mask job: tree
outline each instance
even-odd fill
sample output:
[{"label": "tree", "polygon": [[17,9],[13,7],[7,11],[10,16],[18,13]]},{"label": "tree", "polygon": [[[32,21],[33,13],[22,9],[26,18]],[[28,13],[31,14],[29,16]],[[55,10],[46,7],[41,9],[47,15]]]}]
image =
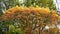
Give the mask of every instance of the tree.
[{"label": "tree", "polygon": [[[17,28],[21,29],[22,32],[24,32],[24,34],[34,34],[34,33],[42,34],[45,33],[45,32],[48,33],[51,31],[47,30],[48,32],[46,32],[45,28],[48,24],[49,28],[55,29],[54,30],[52,30],[54,33],[57,33],[58,30],[55,32],[56,29],[53,28],[57,28],[56,26],[57,26],[58,23],[57,21],[58,21],[59,18],[58,19],[59,16],[56,11],[52,11],[49,8],[31,7],[28,8],[28,7],[18,7],[18,6],[17,7],[14,7],[6,11],[6,13],[2,16],[2,18],[1,18],[4,21],[4,24],[6,22],[6,23],[8,26],[11,26],[12,24],[13,28],[12,29],[15,31]],[[50,26],[53,26],[53,27],[50,27]],[[46,11],[44,12],[44,11]],[[50,25],[50,26],[49,26]],[[10,29],[11,29],[11,28]],[[14,29],[13,28],[14,28]],[[16,29],[15,28],[16,28]],[[12,31],[11,32],[12,32]]]}]

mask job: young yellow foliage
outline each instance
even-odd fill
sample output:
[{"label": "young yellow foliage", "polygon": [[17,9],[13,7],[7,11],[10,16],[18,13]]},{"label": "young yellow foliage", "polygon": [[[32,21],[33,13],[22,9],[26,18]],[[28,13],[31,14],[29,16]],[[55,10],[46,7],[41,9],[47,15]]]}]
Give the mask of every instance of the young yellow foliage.
[{"label": "young yellow foliage", "polygon": [[58,20],[60,20],[60,16],[58,16]]},{"label": "young yellow foliage", "polygon": [[51,12],[49,8],[41,8],[39,12],[40,14],[47,15]]}]

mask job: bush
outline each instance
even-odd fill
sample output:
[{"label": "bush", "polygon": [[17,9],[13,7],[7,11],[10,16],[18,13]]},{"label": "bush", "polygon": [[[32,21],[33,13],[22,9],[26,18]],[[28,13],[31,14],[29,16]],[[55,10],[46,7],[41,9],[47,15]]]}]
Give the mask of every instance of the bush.
[{"label": "bush", "polygon": [[[13,30],[16,34],[17,31],[17,33],[22,34],[23,31],[24,34],[30,34],[39,33],[37,34],[41,33],[39,34],[43,33],[41,34],[45,33],[43,32],[46,25],[52,25],[57,26],[58,22],[57,22],[59,18],[58,19],[59,16],[56,11],[52,10],[48,9],[50,8],[46,8],[34,7],[27,7],[29,8],[25,7],[20,7],[16,6],[18,7],[14,7],[10,9],[8,9],[2,17],[2,20],[7,22],[9,25],[10,27],[11,25],[10,29],[12,29],[8,31],[10,31],[10,34]],[[41,28],[42,28],[42,29],[41,30]],[[48,33],[48,32],[47,31],[47,33]],[[21,33],[20,33],[20,32],[21,32]]]}]

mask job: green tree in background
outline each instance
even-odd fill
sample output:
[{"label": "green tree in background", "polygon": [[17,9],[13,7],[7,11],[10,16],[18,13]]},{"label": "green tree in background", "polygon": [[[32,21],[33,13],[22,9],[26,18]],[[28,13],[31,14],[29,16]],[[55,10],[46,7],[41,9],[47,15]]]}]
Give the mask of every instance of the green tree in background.
[{"label": "green tree in background", "polygon": [[[49,7],[50,9],[56,9],[55,5],[53,4],[53,0],[0,0],[0,3],[3,2],[2,4],[0,4],[0,7],[4,7],[4,9],[3,10],[6,9],[6,10],[8,9],[11,8],[17,5],[19,6],[26,6],[26,7],[29,7],[29,6],[34,6],[34,7],[39,6],[39,7]],[[4,6],[1,6],[3,4],[5,5],[5,7]],[[2,8],[0,8],[1,9],[0,11],[2,10]],[[5,7],[6,7],[6,8]]]},{"label": "green tree in background", "polygon": [[49,7],[50,9],[54,9],[55,11],[56,8],[53,2],[53,0],[25,0],[28,2],[25,2],[25,6],[31,6],[31,5],[36,7],[36,5],[40,7]]}]

